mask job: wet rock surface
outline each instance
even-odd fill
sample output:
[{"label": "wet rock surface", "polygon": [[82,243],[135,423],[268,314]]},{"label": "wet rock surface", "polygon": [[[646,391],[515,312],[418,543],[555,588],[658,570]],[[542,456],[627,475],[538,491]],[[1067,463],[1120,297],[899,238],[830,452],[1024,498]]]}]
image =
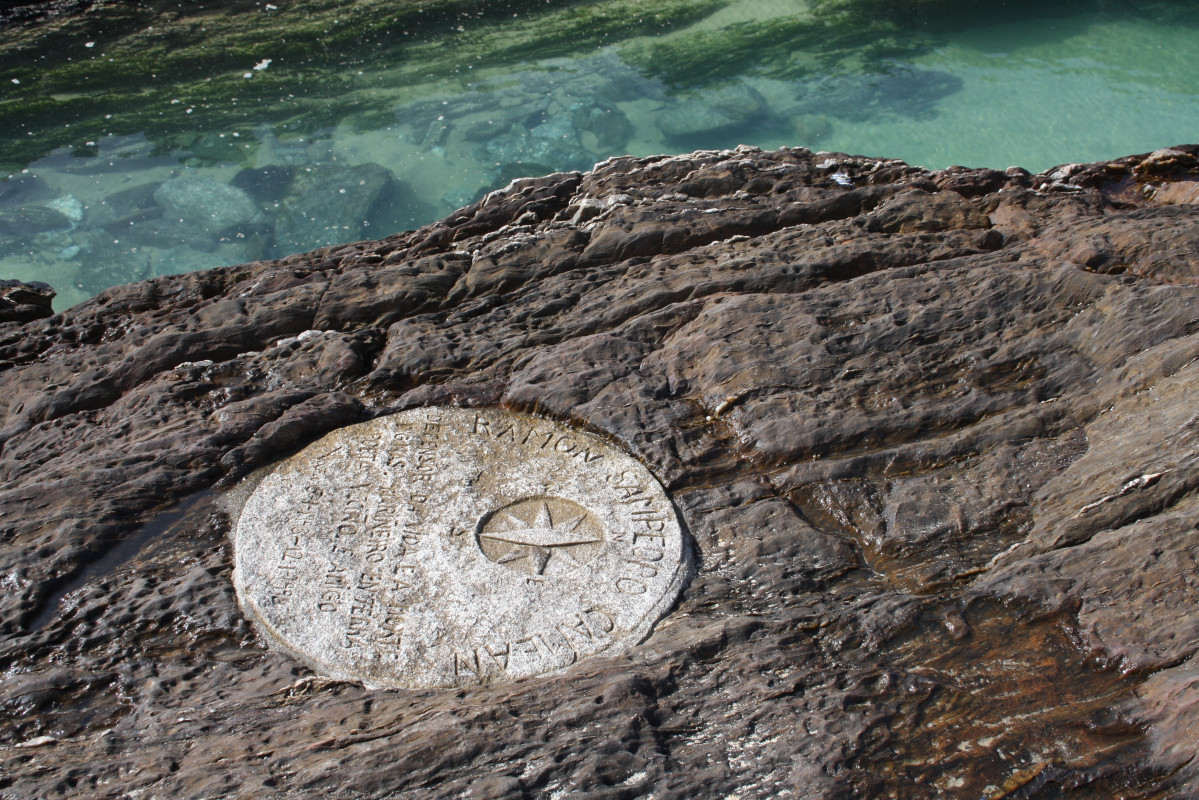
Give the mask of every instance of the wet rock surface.
[{"label": "wet rock surface", "polygon": [[[590,172],[521,180],[429,227],[377,241],[121,286],[53,317],[0,319],[0,671],[0,797],[786,797],[1199,797],[1195,712],[1199,705],[1199,431],[1194,402],[1199,344],[1198,207],[1184,202],[1199,172],[1196,146],[1102,164],[1069,165],[1042,175],[958,168],[932,173],[897,162],[797,150],[704,152],[678,157],[612,159]],[[637,455],[666,485],[695,545],[696,577],[643,645],[548,676],[455,690],[378,690],[321,678],[261,641],[238,611],[231,579],[230,522],[215,500],[243,476],[342,426],[399,410],[433,405],[502,406],[582,427]],[[7,301],[42,308],[45,288],[4,287]]]},{"label": "wet rock surface", "polygon": [[53,316],[52,301],[55,293],[49,285],[42,283],[26,283],[10,280],[0,281],[0,322],[24,322]]}]

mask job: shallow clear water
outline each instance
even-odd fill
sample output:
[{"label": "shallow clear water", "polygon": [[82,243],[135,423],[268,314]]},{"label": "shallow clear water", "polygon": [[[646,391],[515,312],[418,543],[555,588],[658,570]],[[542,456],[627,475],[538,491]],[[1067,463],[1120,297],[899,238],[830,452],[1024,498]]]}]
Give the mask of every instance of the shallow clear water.
[{"label": "shallow clear water", "polygon": [[[805,0],[684,3],[666,0],[658,15],[631,16],[631,8],[654,9],[656,4],[600,0],[536,15],[523,8],[509,15],[484,2],[408,36],[367,31],[309,57],[291,51],[285,33],[258,39],[219,65],[199,59],[175,68],[165,44],[185,21],[192,36],[215,36],[236,14],[175,21],[159,35],[143,20],[121,35],[66,29],[0,70],[0,86],[15,87],[0,102],[0,162],[12,176],[0,183],[0,277],[47,281],[59,291],[59,309],[112,285],[158,275],[289,254],[329,244],[383,236],[432,221],[518,176],[590,167],[603,158],[751,144],[769,148],[785,145],[899,158],[934,169],[955,164],[1041,170],[1062,162],[1105,159],[1199,139],[1199,14],[1183,4],[1159,2],[1136,7],[1082,3],[1086,9],[936,25],[937,19],[862,31],[815,16]],[[259,26],[268,32],[285,10],[259,4]],[[160,61],[120,72],[137,52],[162,53]],[[323,17],[324,37],[341,22]]]}]

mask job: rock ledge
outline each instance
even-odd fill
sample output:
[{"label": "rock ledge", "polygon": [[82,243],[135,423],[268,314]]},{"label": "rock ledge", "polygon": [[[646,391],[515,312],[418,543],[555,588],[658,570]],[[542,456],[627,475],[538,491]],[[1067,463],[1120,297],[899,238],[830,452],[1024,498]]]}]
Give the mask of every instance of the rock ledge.
[{"label": "rock ledge", "polygon": [[[0,797],[680,797],[1199,797],[1199,427],[1194,400],[1199,378],[1199,146],[1183,146],[1105,163],[1065,165],[1044,174],[956,168],[933,173],[895,161],[795,150],[702,152],[673,157],[609,159],[591,171],[521,180],[436,224],[386,239],[118,287],[63,313],[50,314],[48,286],[0,286],[0,671]],[[379,690],[320,678],[258,639],[238,610],[230,577],[229,520],[215,501],[244,475],[352,422],[431,404],[505,407],[589,430],[636,454],[666,486],[696,546],[697,575],[653,636],[624,655],[592,658],[560,674],[459,690]]]}]

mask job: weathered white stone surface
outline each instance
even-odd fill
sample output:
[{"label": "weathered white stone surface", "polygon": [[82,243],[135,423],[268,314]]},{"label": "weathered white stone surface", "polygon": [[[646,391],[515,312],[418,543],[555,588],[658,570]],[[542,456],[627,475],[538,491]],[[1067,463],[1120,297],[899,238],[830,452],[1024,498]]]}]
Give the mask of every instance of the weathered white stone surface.
[{"label": "weathered white stone surface", "polygon": [[688,552],[674,509],[653,475],[639,462],[596,437],[545,420],[489,409],[421,408],[337,430],[274,468],[247,498],[236,525],[234,580],[243,609],[271,641],[324,675],[360,680],[372,686],[447,687],[510,679],[562,670],[591,654],[619,652],[641,641],[674,601],[688,573]]}]

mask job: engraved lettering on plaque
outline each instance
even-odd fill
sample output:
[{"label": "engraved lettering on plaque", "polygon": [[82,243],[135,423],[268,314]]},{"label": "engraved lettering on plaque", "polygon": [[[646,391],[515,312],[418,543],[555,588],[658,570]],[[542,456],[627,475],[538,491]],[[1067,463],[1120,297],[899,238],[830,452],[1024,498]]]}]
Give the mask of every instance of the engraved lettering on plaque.
[{"label": "engraved lettering on plaque", "polygon": [[689,574],[688,552],[676,514],[660,484],[645,466],[601,438],[542,419],[491,409],[418,408],[340,429],[260,474],[230,507],[235,516],[233,578],[240,605],[267,642],[327,676],[358,680],[368,685],[425,688],[466,686],[558,672],[592,655],[617,653],[639,643],[671,606]]}]

